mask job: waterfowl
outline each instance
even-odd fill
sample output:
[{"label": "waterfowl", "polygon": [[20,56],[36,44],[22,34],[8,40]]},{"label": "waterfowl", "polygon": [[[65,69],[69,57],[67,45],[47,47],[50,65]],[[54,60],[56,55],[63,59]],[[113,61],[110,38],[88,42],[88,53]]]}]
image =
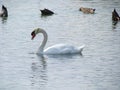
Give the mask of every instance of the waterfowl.
[{"label": "waterfowl", "polygon": [[41,15],[50,15],[54,14],[54,12],[50,10],[45,8],[45,9],[39,11],[41,11]]},{"label": "waterfowl", "polygon": [[79,11],[83,11],[81,12],[89,14],[94,14],[95,10],[96,9],[90,8],[80,7]]},{"label": "waterfowl", "polygon": [[42,33],[43,35],[43,39],[42,43],[39,48],[37,54],[42,55],[66,55],[67,53],[67,55],[71,54],[69,55],[74,54],[81,54],[82,51],[84,47],[84,45],[83,45],[79,47],[73,46],[74,45],[64,44],[56,44],[52,46],[47,48],[48,49],[44,49],[47,42],[48,36],[45,30],[44,30],[40,28],[36,28],[38,29],[34,29],[31,33],[32,39],[31,37],[32,41],[38,33]]},{"label": "waterfowl", "polygon": [[115,8],[114,11],[112,13],[112,20],[115,21],[119,21],[120,19],[120,17],[117,12]]},{"label": "waterfowl", "polygon": [[2,4],[2,9],[0,13],[0,17],[8,17],[8,13],[7,8],[3,5]]}]

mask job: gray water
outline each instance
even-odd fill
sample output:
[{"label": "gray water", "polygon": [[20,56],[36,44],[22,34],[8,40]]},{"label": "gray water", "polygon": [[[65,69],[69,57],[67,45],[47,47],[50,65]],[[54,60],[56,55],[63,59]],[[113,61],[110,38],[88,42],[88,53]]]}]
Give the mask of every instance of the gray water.
[{"label": "gray water", "polygon": [[[113,26],[112,18],[111,13],[115,7],[120,15],[120,0],[27,0],[29,1],[23,0],[0,0],[0,7],[3,3],[8,9],[9,13],[9,17],[5,20],[0,17],[0,90],[120,90],[120,22]],[[39,34],[32,42],[31,37],[31,32],[38,27],[45,29],[48,34],[49,38],[47,43],[46,48],[52,45],[60,43],[69,43],[76,46],[80,46],[84,44],[86,45],[81,55],[63,55],[45,56],[43,57],[36,55],[39,46],[42,41],[43,37]],[[91,7],[96,9],[95,14],[85,14],[79,11],[80,6],[87,7]],[[55,13],[54,15],[46,17],[41,17],[40,9],[45,9],[43,8],[47,8],[54,11]]]}]

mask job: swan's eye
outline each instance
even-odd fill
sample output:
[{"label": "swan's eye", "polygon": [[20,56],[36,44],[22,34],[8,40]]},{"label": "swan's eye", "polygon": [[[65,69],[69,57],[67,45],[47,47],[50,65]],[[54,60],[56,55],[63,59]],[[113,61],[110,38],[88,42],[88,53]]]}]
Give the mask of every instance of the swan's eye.
[{"label": "swan's eye", "polygon": [[34,30],[31,34],[32,38],[31,37],[32,41],[36,35]]}]

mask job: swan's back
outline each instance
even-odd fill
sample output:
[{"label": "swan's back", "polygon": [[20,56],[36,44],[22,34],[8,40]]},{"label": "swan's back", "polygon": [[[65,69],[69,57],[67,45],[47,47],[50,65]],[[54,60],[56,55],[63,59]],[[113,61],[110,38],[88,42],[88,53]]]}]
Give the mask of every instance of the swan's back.
[{"label": "swan's back", "polygon": [[47,49],[44,50],[44,54],[74,54],[81,53],[82,49],[83,51],[84,46],[79,47],[75,47],[71,45],[65,44],[59,44],[52,46],[47,48]]}]

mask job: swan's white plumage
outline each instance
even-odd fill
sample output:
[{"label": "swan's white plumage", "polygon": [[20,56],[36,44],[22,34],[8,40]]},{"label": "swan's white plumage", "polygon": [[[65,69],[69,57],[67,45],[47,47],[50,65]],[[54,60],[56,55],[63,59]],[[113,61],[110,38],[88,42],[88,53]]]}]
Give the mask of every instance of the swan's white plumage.
[{"label": "swan's white plumage", "polygon": [[44,37],[42,44],[41,44],[37,53],[40,54],[50,54],[48,55],[57,54],[81,54],[82,51],[84,47],[84,45],[79,47],[77,47],[67,44],[60,44],[54,45],[50,47],[49,47],[46,49],[44,49],[45,45],[46,45],[47,39],[48,37],[46,32],[45,31],[45,30],[39,28],[37,29],[36,29],[31,33],[32,37],[32,39],[37,35],[35,34],[42,33]]},{"label": "swan's white plumage", "polygon": [[71,45],[67,44],[59,44],[52,46],[47,48],[47,49],[44,50],[44,54],[72,54],[81,53],[81,52],[84,47],[84,46],[79,47],[75,47]]}]

